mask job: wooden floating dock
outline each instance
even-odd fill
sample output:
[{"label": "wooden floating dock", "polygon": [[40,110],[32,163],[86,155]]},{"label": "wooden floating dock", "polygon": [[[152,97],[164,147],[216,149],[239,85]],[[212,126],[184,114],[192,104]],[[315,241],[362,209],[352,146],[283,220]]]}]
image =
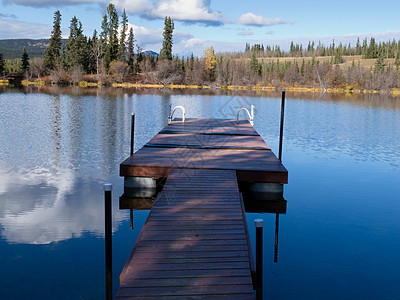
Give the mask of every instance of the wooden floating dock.
[{"label": "wooden floating dock", "polygon": [[234,170],[239,181],[269,182],[286,184],[288,180],[288,173],[286,169],[247,120],[240,120],[240,124],[236,124],[236,120],[208,119],[186,119],[185,122],[174,121],[162,130],[141,149],[120,164],[120,175],[127,177],[141,177],[166,178],[172,168],[214,169],[225,170]]},{"label": "wooden floating dock", "polygon": [[184,122],[174,121],[162,130],[141,149],[120,164],[120,175],[126,177],[140,177],[167,178],[165,185],[157,197],[129,258],[120,276],[120,286],[116,299],[178,298],[206,299],[254,299],[253,282],[255,272],[242,197],[238,187],[238,181],[275,183],[282,184],[287,183],[288,174],[285,168],[249,123],[243,120],[237,125],[235,120],[188,119]]}]

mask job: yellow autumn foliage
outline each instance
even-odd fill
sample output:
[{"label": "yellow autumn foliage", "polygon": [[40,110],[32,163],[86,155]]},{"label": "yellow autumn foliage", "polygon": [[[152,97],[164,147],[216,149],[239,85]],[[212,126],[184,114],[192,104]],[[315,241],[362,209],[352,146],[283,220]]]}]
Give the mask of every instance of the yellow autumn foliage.
[{"label": "yellow autumn foliage", "polygon": [[211,45],[210,47],[205,50],[204,53],[204,57],[206,70],[208,74],[211,74],[214,70],[216,68],[217,62],[215,54],[215,51]]}]

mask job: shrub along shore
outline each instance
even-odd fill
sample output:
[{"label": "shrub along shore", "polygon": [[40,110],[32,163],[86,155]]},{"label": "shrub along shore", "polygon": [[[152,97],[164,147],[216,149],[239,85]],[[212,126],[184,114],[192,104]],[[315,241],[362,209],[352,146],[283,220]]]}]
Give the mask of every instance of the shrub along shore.
[{"label": "shrub along shore", "polygon": [[[106,83],[81,80],[77,83],[69,82],[65,82],[61,86],[67,87],[68,86],[77,86],[81,88],[100,88],[104,87],[123,88],[154,89],[168,89],[172,90],[177,89],[193,89],[204,90],[206,89],[211,90],[215,89],[224,90],[251,91],[280,92],[284,88],[287,92],[300,93],[318,93],[347,94],[389,94],[395,96],[400,96],[400,89],[395,88],[390,90],[382,90],[354,89],[350,86],[335,88],[324,88],[316,86],[312,87],[285,84],[280,86],[264,85],[257,84],[257,85],[207,85],[198,85],[194,84],[190,85],[169,83],[169,84],[127,82],[119,83]],[[20,85],[25,86],[40,86],[59,85],[46,78],[35,80],[35,81],[22,80]],[[9,80],[0,80],[0,85],[12,85]]]}]

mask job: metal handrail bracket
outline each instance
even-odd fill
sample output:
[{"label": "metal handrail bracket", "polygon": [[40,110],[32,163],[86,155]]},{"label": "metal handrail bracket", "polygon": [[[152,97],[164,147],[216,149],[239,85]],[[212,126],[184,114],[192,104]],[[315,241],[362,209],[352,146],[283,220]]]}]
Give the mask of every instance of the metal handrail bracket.
[{"label": "metal handrail bracket", "polygon": [[171,111],[173,112],[169,115],[168,119],[168,123],[171,123],[172,121],[173,115],[176,109],[181,109],[182,111],[182,123],[186,122],[185,121],[185,108],[182,106],[177,106]]},{"label": "metal handrail bracket", "polygon": [[251,105],[251,114],[247,108],[240,108],[237,112],[237,119],[236,123],[239,124],[239,115],[240,111],[244,110],[247,114],[248,115],[251,126],[254,126],[254,105]]}]

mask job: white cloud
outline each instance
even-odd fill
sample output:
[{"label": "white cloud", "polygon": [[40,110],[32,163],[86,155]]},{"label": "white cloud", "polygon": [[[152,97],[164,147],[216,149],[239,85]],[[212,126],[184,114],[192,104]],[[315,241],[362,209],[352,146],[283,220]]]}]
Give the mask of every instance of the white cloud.
[{"label": "white cloud", "polygon": [[129,24],[128,28],[133,27],[134,35],[136,40],[138,44],[142,45],[142,47],[147,44],[160,43],[162,43],[163,39],[163,38],[162,34],[163,30],[158,28],[152,29],[146,28],[142,26],[138,26],[130,24]]},{"label": "white cloud", "polygon": [[252,13],[248,13],[241,15],[239,19],[239,23],[246,25],[257,26],[269,26],[281,24],[292,24],[295,22],[293,21],[286,21],[279,18],[272,19],[266,18],[260,15],[256,15]]},{"label": "white cloud", "polygon": [[153,5],[151,1],[147,0],[115,0],[113,2],[115,6],[121,9],[125,9],[127,13],[136,14],[142,15],[149,11],[153,8]]},{"label": "white cloud", "polygon": [[[134,35],[136,40],[136,44],[140,45],[144,50],[151,50],[157,52],[161,49],[163,38],[162,34],[164,29],[156,28],[148,28],[141,26],[137,26],[129,23],[128,28],[133,27]],[[187,41],[193,37],[190,33],[185,32],[181,31],[174,31],[173,36],[173,43],[176,44]]]},{"label": "white cloud", "polygon": [[182,56],[188,56],[192,54],[199,57],[203,56],[205,50],[212,45],[216,52],[226,52],[243,51],[245,46],[245,42],[226,42],[214,41],[202,39],[197,39],[193,38],[186,41],[182,41],[182,42],[174,46],[173,52]]},{"label": "white cloud", "polygon": [[149,16],[151,16],[162,18],[169,15],[172,19],[177,20],[191,22],[199,22],[209,24],[217,24],[221,22],[222,13],[218,12],[215,12],[210,9],[210,1],[200,0],[193,0],[189,1],[185,0],[158,0]]},{"label": "white cloud", "polygon": [[114,2],[117,7],[121,9],[125,8],[128,13],[134,13],[149,19],[164,19],[166,15],[170,17],[174,20],[191,23],[201,23],[207,25],[222,25],[222,13],[210,10],[210,0],[193,0],[189,1],[185,0],[158,0],[154,4],[148,0],[117,0]]},{"label": "white cloud", "polygon": [[52,30],[52,26],[41,24],[37,24],[31,23],[10,19],[4,19],[0,18],[0,38],[3,39],[26,38],[38,39],[39,38],[49,38]]},{"label": "white cloud", "polygon": [[209,43],[210,41],[202,39],[198,39],[192,38],[185,42],[184,47],[188,49],[199,46],[199,45],[203,46],[205,42],[206,43]]},{"label": "white cloud", "polygon": [[98,3],[102,3],[105,1],[103,0],[63,0],[59,1],[49,0],[6,0],[3,2],[7,3],[11,3],[25,6],[38,7],[44,7],[51,6],[53,7],[63,5],[76,5],[83,4]]},{"label": "white cloud", "polygon": [[[142,17],[149,19],[163,19],[168,16],[175,20],[190,23],[199,23],[207,25],[216,26],[222,25],[222,12],[213,11],[210,6],[210,0],[158,0],[154,3],[150,0],[115,0],[110,2],[120,9],[125,9],[127,13],[140,15]],[[101,6],[105,5],[110,1],[102,0],[62,0],[58,1],[50,0],[4,0],[4,3],[35,7],[49,7],[88,4],[100,4]]]}]

